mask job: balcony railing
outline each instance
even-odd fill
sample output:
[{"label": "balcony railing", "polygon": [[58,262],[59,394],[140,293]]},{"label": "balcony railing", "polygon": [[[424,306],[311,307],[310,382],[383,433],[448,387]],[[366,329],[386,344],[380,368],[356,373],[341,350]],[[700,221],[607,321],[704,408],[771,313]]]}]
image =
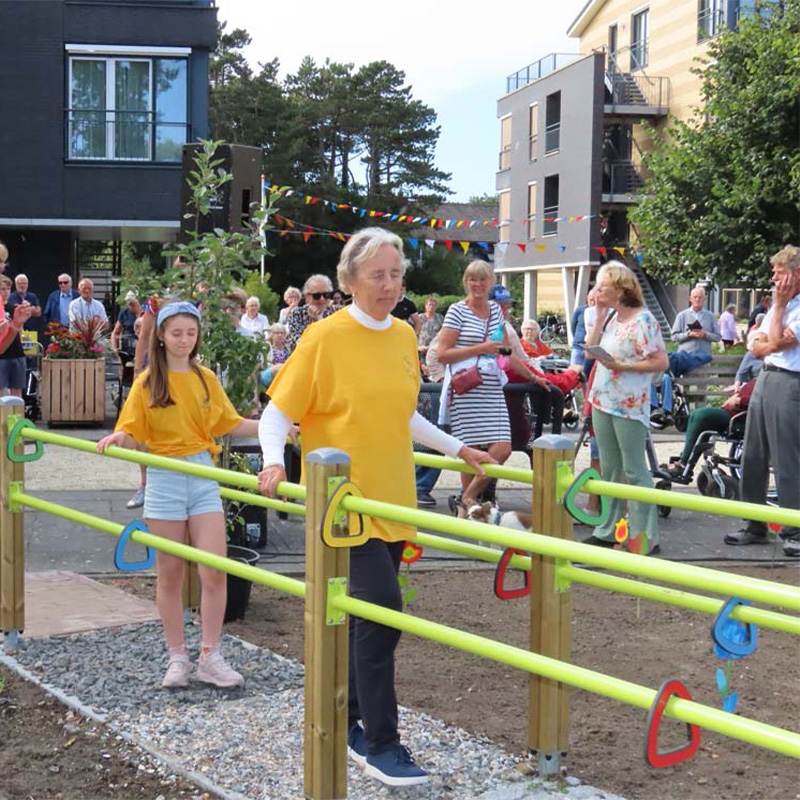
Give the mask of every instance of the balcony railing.
[{"label": "balcony railing", "polygon": [[507,77],[507,83],[506,94],[510,93],[555,71],[571,63],[581,57],[578,53],[552,53],[521,69]]},{"label": "balcony railing", "polygon": [[722,33],[727,30],[725,10],[721,8],[706,8],[698,14],[698,34],[697,38],[698,42],[705,41]]},{"label": "balcony railing", "polygon": [[633,43],[630,47],[630,67],[631,71],[642,69],[648,66],[649,62],[649,52],[648,41],[646,39]]},{"label": "balcony railing", "polygon": [[181,162],[183,144],[191,140],[190,126],[184,122],[171,122],[157,119],[155,112],[66,109],[65,116],[66,159],[72,161],[159,162]]},{"label": "balcony railing", "polygon": [[615,71],[608,71],[605,77],[607,93],[606,104],[617,106],[634,106],[666,108],[668,104],[669,84],[669,79],[662,77],[651,77],[643,75],[632,75]]},{"label": "balcony railing", "polygon": [[543,208],[543,234],[544,236],[556,234],[558,230],[558,224],[557,219],[559,211],[559,205],[555,205],[553,206],[548,206]]},{"label": "balcony railing", "polygon": [[499,155],[499,171],[510,169],[511,165],[511,146],[509,145],[502,149]]},{"label": "balcony railing", "polygon": [[559,150],[560,144],[560,121],[546,126],[545,131],[545,154],[551,153]]}]

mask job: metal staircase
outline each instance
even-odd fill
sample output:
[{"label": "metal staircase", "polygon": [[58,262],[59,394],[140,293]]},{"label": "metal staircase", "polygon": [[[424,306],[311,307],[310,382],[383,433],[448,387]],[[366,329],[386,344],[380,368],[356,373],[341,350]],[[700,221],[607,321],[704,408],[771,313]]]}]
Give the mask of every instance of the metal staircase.
[{"label": "metal staircase", "polygon": [[669,341],[671,334],[671,325],[653,289],[650,279],[636,261],[629,262],[630,268],[634,271],[640,283],[647,308],[653,315],[658,323],[665,341]]}]

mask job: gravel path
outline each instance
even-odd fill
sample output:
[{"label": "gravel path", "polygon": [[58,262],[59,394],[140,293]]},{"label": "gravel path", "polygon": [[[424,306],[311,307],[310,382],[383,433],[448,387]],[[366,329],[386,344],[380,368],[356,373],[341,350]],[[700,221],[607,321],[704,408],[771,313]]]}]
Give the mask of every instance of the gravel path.
[{"label": "gravel path", "polygon": [[[143,623],[119,629],[105,629],[85,634],[24,641],[15,659],[42,680],[104,715],[115,730],[131,734],[218,786],[230,796],[266,800],[302,797],[303,668],[298,663],[226,635],[223,645],[226,658],[247,677],[244,687],[230,690],[216,689],[193,681],[187,689],[168,691],[159,687],[167,663],[160,623]],[[584,785],[573,778],[546,784],[525,774],[527,767],[485,738],[475,736],[420,713],[401,708],[401,726],[404,742],[432,776],[429,786],[391,790],[365,776],[351,763],[347,796],[356,800],[379,798],[481,798],[485,800],[527,800],[553,798],[622,800]],[[198,628],[187,626],[187,644],[191,656],[196,657],[200,645]]]}]

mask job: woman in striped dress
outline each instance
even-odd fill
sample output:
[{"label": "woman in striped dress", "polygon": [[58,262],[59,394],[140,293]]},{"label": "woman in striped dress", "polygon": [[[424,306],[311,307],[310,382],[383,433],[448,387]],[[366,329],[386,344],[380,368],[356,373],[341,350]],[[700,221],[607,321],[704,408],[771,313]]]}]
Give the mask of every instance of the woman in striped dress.
[{"label": "woman in striped dress", "polygon": [[[447,405],[447,416],[454,435],[468,445],[485,450],[501,465],[511,455],[511,434],[508,414],[503,392],[505,376],[496,361],[501,347],[508,346],[504,335],[499,341],[496,333],[499,327],[504,330],[504,320],[500,307],[488,299],[489,290],[494,284],[494,273],[485,261],[477,260],[470,263],[464,272],[463,283],[467,293],[466,300],[450,305],[439,333],[437,352],[440,363],[448,366],[442,392],[442,403]],[[476,500],[489,479],[462,473],[462,496],[455,500],[458,516],[466,516],[466,508]],[[448,391],[450,375],[475,365],[479,368],[483,383],[462,395]]]}]

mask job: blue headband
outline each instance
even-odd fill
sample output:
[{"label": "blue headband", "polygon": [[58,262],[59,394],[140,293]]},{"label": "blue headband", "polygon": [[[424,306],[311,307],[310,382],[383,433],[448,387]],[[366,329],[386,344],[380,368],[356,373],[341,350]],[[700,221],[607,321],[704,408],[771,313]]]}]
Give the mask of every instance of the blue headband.
[{"label": "blue headband", "polygon": [[200,313],[193,303],[185,301],[181,301],[168,304],[162,307],[157,316],[157,327],[160,327],[165,320],[177,314],[187,314],[193,316],[199,321],[201,317]]}]

